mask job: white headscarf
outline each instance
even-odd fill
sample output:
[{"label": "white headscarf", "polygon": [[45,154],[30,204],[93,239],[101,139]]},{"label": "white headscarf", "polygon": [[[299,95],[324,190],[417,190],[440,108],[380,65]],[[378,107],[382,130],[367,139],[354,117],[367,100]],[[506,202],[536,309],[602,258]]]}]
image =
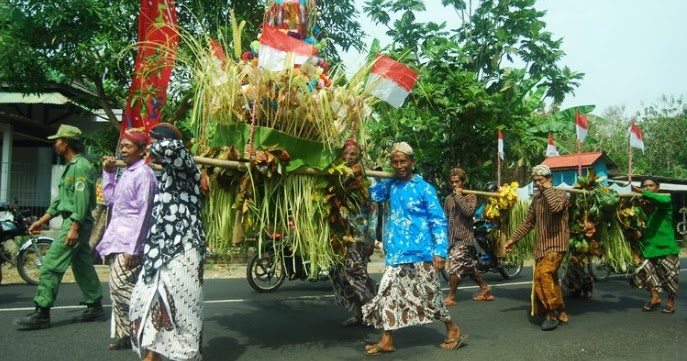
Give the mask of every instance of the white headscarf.
[{"label": "white headscarf", "polygon": [[541,164],[534,167],[533,166],[532,172],[532,176],[538,175],[539,176],[547,177],[551,176],[551,171],[549,167],[545,165]]},{"label": "white headscarf", "polygon": [[404,142],[399,142],[394,144],[391,150],[390,154],[392,154],[398,152],[405,154],[412,158],[413,156],[414,158],[414,152],[412,148],[408,143]]}]

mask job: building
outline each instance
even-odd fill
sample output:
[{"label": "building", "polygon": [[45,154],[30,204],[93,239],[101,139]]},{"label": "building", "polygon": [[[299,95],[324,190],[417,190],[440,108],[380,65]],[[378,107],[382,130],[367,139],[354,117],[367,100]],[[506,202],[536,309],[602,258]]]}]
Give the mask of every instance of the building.
[{"label": "building", "polygon": [[31,208],[32,214],[40,216],[49,205],[53,186],[60,177],[63,169],[63,160],[55,155],[53,149],[53,142],[45,138],[55,133],[61,124],[69,124],[79,127],[85,133],[111,126],[101,111],[84,104],[94,104],[95,95],[83,87],[52,84],[44,89],[41,93],[27,94],[12,91],[0,86],[0,131],[2,132],[0,152],[0,203],[15,203],[22,207]]}]

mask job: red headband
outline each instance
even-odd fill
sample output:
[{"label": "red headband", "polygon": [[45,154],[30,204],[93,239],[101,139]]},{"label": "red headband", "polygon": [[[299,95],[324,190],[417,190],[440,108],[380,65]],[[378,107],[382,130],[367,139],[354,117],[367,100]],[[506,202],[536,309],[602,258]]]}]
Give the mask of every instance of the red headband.
[{"label": "red headband", "polygon": [[346,141],[343,146],[343,149],[346,149],[347,147],[354,146],[358,148],[359,149],[361,149],[359,145],[356,141],[355,139],[350,139]]},{"label": "red headband", "polygon": [[123,136],[122,134],[122,139],[126,139],[130,141],[136,145],[140,148],[144,147],[148,144],[149,138],[147,134],[139,129],[135,128],[130,128],[125,130]]}]

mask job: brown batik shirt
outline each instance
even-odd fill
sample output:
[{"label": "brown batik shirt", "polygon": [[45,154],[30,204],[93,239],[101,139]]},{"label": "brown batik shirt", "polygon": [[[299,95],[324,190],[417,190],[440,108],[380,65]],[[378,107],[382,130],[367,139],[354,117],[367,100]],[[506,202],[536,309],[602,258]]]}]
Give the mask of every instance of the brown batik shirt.
[{"label": "brown batik shirt", "polygon": [[453,193],[446,197],[444,204],[444,211],[448,220],[448,230],[450,237],[450,247],[455,245],[459,246],[472,245],[474,240],[473,217],[476,209],[477,199],[474,194],[457,194]]},{"label": "brown batik shirt", "polygon": [[569,233],[568,216],[568,198],[563,190],[549,188],[541,192],[535,193],[524,222],[519,226],[511,236],[511,239],[516,242],[523,238],[534,228],[535,230],[535,251],[534,256],[535,260],[539,260],[547,254],[553,252],[566,252],[568,249]]}]

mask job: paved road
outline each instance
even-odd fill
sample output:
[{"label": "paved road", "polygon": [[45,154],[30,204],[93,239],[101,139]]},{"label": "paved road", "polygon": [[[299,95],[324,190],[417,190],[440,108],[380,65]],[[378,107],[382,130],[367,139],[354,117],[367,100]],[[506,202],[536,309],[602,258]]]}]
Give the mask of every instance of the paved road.
[{"label": "paved road", "polygon": [[[376,359],[397,360],[548,360],[680,360],[687,356],[687,312],[686,281],[681,282],[683,292],[678,299],[676,315],[664,315],[659,312],[645,313],[638,310],[647,297],[644,291],[631,289],[623,276],[615,275],[608,282],[597,283],[592,300],[566,299],[571,318],[570,324],[552,332],[539,331],[539,322],[528,317],[531,270],[526,268],[519,280],[505,281],[497,274],[486,274],[485,278],[492,286],[496,299],[491,302],[473,302],[470,296],[478,290],[470,284],[459,290],[459,304],[449,310],[469,337],[463,347],[456,351],[439,350],[437,346],[444,336],[443,325],[439,323],[400,330],[396,334],[396,352],[380,356]],[[331,287],[325,282],[288,281],[276,293],[258,294],[252,291],[244,279],[217,279],[206,281],[205,325],[203,346],[204,360],[362,360],[363,343],[377,341],[381,332],[367,328],[342,328],[338,323],[349,315],[333,303]],[[16,332],[11,322],[29,311],[34,288],[26,285],[4,285],[0,287],[0,350],[0,360],[42,361],[83,360],[115,361],[139,359],[132,351],[106,351],[110,323],[74,324],[68,320],[80,312],[78,289],[75,284],[65,284],[61,289],[57,304],[52,313],[53,327],[44,331]],[[682,281],[687,278],[683,270]]]}]

